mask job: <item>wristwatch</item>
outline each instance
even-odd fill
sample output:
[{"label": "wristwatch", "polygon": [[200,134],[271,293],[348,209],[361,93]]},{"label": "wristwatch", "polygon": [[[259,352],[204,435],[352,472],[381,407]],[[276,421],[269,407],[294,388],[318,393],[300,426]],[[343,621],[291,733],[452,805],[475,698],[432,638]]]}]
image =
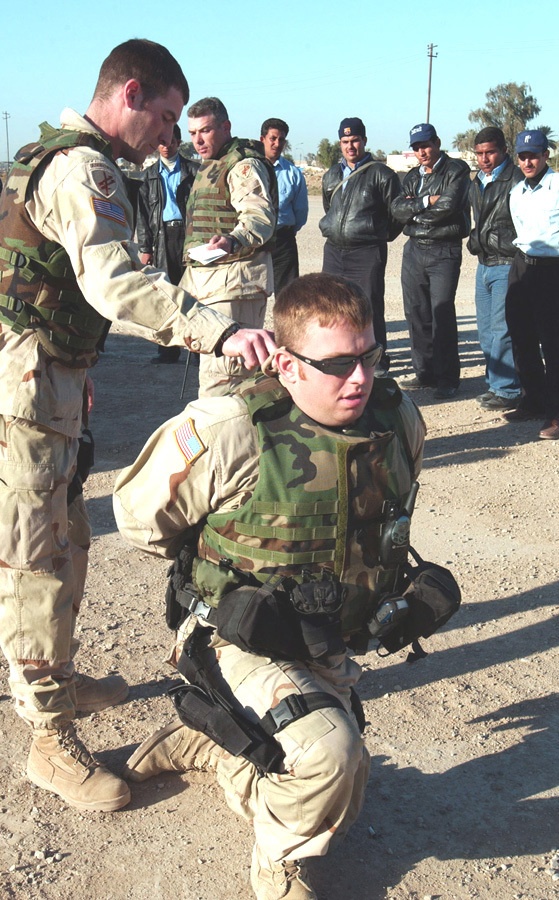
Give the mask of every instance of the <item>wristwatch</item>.
[{"label": "wristwatch", "polygon": [[238,323],[233,323],[221,336],[215,346],[214,351],[214,355],[217,357],[223,357],[223,352],[222,348],[227,339],[239,331],[241,327]]}]

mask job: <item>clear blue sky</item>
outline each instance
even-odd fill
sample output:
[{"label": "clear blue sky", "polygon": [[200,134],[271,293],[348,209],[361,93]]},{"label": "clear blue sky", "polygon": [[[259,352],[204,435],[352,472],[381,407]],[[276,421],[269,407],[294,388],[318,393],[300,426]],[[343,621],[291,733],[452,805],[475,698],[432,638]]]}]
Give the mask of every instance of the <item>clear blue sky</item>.
[{"label": "clear blue sky", "polygon": [[[321,138],[336,139],[340,118],[360,115],[367,127],[369,148],[389,151],[407,147],[409,127],[426,119],[429,42],[437,45],[438,57],[433,60],[431,118],[448,149],[456,133],[469,127],[468,111],[484,104],[486,90],[504,81],[527,82],[543,108],[538,120],[559,134],[558,86],[559,82],[559,5],[526,6],[515,0],[506,3],[442,2],[426,6],[404,0],[379,4],[371,0],[358,0],[346,6],[337,2],[307,3],[302,0],[282,0],[277,4],[254,0],[159,4],[142,0],[97,0],[89,5],[60,0],[52,4],[30,0],[21,8],[3,14],[0,60],[0,113],[8,111],[10,154],[37,135],[37,125],[45,119],[57,125],[61,109],[68,104],[83,113],[89,103],[100,65],[113,46],[131,37],[147,37],[165,44],[181,63],[191,87],[191,101],[217,94],[228,108],[235,135],[258,138],[261,121],[271,115],[288,120],[294,155],[315,151]],[[4,118],[0,119],[0,159],[6,158],[6,131]],[[186,132],[186,113],[180,122]]]}]

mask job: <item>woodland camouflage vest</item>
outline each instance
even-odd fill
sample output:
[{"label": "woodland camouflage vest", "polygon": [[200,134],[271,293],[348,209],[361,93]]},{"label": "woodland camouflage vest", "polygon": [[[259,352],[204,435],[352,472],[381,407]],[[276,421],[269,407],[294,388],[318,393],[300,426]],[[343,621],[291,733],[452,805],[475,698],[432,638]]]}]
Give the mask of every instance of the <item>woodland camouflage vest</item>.
[{"label": "woodland camouflage vest", "polygon": [[[237,224],[238,213],[231,204],[230,194],[227,179],[228,173],[237,163],[246,158],[256,158],[264,163],[268,171],[272,199],[276,211],[278,206],[277,180],[274,169],[264,156],[262,144],[256,141],[235,138],[221,149],[223,154],[220,158],[205,161],[201,164],[188,199],[186,213],[185,262],[190,265],[202,265],[191,260],[187,255],[187,250],[191,247],[206,243],[215,235],[229,235]],[[227,264],[235,260],[249,257],[262,250],[264,245],[253,247],[242,247],[235,252],[214,263],[214,265]]]},{"label": "woodland camouflage vest", "polygon": [[28,145],[20,150],[10,171],[0,202],[0,323],[21,335],[25,329],[32,329],[46,353],[60,363],[72,368],[84,368],[94,364],[98,356],[97,347],[111,324],[89,305],[80,291],[67,253],[60,244],[45,239],[30,220],[25,208],[31,176],[55,154],[62,149],[83,145],[91,146],[111,159],[110,145],[94,134],[54,128],[43,122],[39,142]]},{"label": "woodland camouflage vest", "polygon": [[[355,632],[368,620],[381,594],[395,590],[400,572],[379,566],[380,529],[384,519],[383,508],[385,500],[402,500],[409,492],[413,478],[413,466],[400,412],[401,392],[393,381],[375,382],[373,393],[358,430],[332,431],[309,418],[293,404],[289,395],[275,379],[260,375],[240,390],[258,431],[260,455],[259,477],[251,497],[238,510],[210,514],[200,537],[198,556],[217,564],[223,558],[262,581],[273,575],[300,578],[304,569],[317,574],[324,568],[331,570],[348,589],[342,615],[344,634]],[[198,566],[197,582],[207,565]]]}]

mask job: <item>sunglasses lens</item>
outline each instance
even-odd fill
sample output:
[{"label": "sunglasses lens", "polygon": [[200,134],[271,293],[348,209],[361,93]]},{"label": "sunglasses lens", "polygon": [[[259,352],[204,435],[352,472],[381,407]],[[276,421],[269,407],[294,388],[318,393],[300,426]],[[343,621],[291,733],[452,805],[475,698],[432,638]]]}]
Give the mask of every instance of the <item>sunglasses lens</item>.
[{"label": "sunglasses lens", "polygon": [[376,346],[366,353],[358,357],[338,357],[334,359],[321,361],[320,369],[325,373],[341,377],[347,374],[354,369],[358,361],[362,364],[363,368],[368,369],[372,368],[377,365],[382,356],[383,350],[383,346]]},{"label": "sunglasses lens", "polygon": [[381,345],[373,348],[366,354],[361,357],[361,361],[364,368],[371,368],[377,365],[381,360],[384,349]]},{"label": "sunglasses lens", "polygon": [[340,377],[347,374],[351,369],[355,367],[355,359],[352,357],[340,357],[330,360],[322,360],[320,366],[321,370],[326,374],[339,376]]}]

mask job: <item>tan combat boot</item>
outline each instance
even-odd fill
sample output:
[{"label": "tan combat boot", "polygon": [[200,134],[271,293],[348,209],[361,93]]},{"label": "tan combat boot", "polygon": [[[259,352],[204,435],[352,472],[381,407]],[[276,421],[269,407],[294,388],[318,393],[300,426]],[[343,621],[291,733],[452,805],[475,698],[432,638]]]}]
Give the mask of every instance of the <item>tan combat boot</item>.
[{"label": "tan combat boot", "polygon": [[76,712],[87,713],[97,712],[116,705],[126,699],[129,691],[128,685],[121,675],[111,675],[97,679],[77,672],[74,681],[76,693]]},{"label": "tan combat boot", "polygon": [[251,885],[258,900],[278,900],[285,897],[289,900],[317,900],[317,896],[311,884],[304,860],[290,860],[279,862],[274,862],[262,856],[258,851],[256,843],[253,850],[251,869]]},{"label": "tan combat boot", "polygon": [[58,730],[46,729],[35,729],[33,741],[27,763],[27,774],[30,780],[39,787],[57,794],[69,805],[83,810],[104,811],[115,811],[127,805],[131,797],[128,785],[96,761],[77,737],[73,725],[69,724]]},{"label": "tan combat boot", "polygon": [[162,772],[185,772],[192,769],[215,769],[218,759],[226,753],[208,737],[182,724],[178,719],[165,727],[157,730],[149,737],[145,739],[128,760],[123,770],[124,777],[136,782],[141,782]]}]

